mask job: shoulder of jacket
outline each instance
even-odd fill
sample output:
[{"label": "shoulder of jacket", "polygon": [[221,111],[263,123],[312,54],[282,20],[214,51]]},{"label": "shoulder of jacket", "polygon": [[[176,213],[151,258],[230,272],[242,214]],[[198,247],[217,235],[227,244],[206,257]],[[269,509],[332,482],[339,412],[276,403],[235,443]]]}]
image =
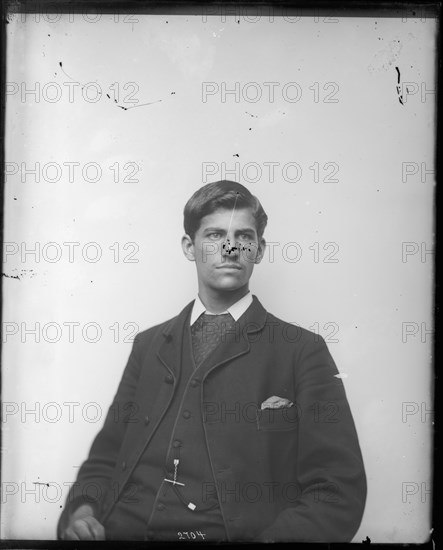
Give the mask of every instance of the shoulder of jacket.
[{"label": "shoulder of jacket", "polygon": [[153,326],[138,333],[135,337],[134,341],[143,345],[144,344],[159,336],[164,332],[167,327],[178,319],[179,315],[178,315],[166,321]]},{"label": "shoulder of jacket", "polygon": [[267,313],[266,325],[267,323],[271,326],[279,327],[279,330],[285,335],[287,335],[288,341],[296,342],[306,344],[318,344],[322,345],[324,341],[322,336],[297,324],[295,322],[288,322],[283,320],[268,312]]}]

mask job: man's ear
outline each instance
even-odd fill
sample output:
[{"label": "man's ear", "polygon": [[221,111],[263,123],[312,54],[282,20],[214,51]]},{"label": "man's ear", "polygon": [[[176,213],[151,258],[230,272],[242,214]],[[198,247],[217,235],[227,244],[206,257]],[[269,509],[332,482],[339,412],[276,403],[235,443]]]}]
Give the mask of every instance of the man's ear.
[{"label": "man's ear", "polygon": [[188,234],[185,234],[182,238],[182,239],[181,243],[183,252],[186,258],[190,261],[195,261],[195,253],[194,244],[191,238]]},{"label": "man's ear", "polygon": [[254,260],[256,264],[260,263],[264,256],[265,251],[266,247],[266,242],[264,238],[261,238],[259,242],[259,245],[257,250],[257,254],[255,260]]}]

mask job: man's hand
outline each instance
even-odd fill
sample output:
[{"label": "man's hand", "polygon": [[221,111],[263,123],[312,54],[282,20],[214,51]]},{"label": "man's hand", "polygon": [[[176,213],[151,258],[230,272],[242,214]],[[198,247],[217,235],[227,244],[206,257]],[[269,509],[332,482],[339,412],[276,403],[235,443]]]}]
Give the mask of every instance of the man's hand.
[{"label": "man's hand", "polygon": [[100,524],[94,516],[92,507],[87,504],[83,504],[75,510],[73,514],[71,514],[68,524],[62,535],[62,540],[105,540],[105,531],[103,525]]}]

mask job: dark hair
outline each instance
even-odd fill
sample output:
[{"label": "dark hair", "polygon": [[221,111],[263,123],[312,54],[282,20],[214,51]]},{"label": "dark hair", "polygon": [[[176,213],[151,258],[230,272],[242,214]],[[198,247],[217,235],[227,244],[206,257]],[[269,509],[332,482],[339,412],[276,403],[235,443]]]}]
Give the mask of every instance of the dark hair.
[{"label": "dark hair", "polygon": [[236,209],[245,208],[251,208],[255,220],[258,237],[261,238],[267,223],[268,218],[258,199],[244,186],[234,181],[226,180],[219,180],[205,185],[197,190],[187,202],[184,209],[184,225],[185,233],[189,235],[193,241],[196,233],[199,228],[203,217],[221,208],[229,209],[234,207],[235,204]]}]

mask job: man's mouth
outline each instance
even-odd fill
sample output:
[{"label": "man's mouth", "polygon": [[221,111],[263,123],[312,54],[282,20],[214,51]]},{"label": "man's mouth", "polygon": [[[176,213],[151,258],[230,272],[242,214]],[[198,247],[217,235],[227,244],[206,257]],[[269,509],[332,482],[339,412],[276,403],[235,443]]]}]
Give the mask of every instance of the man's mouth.
[{"label": "man's mouth", "polygon": [[225,263],[227,264],[223,264],[217,267],[217,269],[221,269],[236,270],[241,270],[242,268],[240,265],[236,264],[231,264]]}]

